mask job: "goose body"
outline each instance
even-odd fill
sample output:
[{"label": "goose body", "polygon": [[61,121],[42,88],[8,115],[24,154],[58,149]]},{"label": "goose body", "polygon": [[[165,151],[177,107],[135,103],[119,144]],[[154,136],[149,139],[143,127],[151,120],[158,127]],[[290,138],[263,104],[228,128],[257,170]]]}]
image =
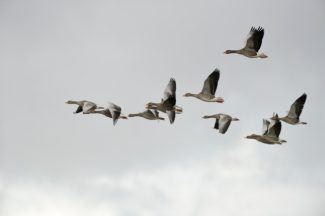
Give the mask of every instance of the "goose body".
[{"label": "goose body", "polygon": [[262,135],[259,135],[253,134],[246,137],[248,139],[254,139],[260,142],[267,144],[281,144],[286,142],[286,141],[279,138],[279,137],[281,130],[281,123],[278,119],[270,121],[264,119],[263,122],[263,131]]},{"label": "goose body", "polygon": [[105,116],[113,119],[113,125],[115,125],[117,123],[118,119],[127,119],[127,117],[121,114],[121,107],[113,103],[109,102],[108,107],[104,109],[100,110],[94,110],[90,113],[99,114],[101,114]]},{"label": "goose body", "polygon": [[150,120],[164,120],[164,118],[160,117],[159,116],[159,112],[157,110],[153,110],[153,111],[149,109],[146,109],[148,110],[142,112],[133,114],[129,114],[128,117],[140,117]]},{"label": "goose body", "polygon": [[[291,106],[289,111],[287,115],[283,117],[278,118],[280,120],[287,123],[292,125],[303,124],[308,124],[305,122],[300,121],[300,116],[307,98],[307,96],[305,92],[303,95],[302,95],[297,99],[295,101]],[[275,120],[277,117],[275,116],[271,118],[271,119]]]},{"label": "goose body", "polygon": [[259,50],[262,44],[262,40],[264,35],[264,30],[262,27],[258,27],[257,29],[254,27],[252,27],[249,33],[248,38],[246,42],[246,44],[244,48],[237,50],[227,50],[223,53],[228,54],[234,53],[238,54],[243,55],[250,58],[267,58],[268,56],[263,53],[258,53]]},{"label": "goose body", "polygon": [[183,108],[176,106],[176,83],[175,79],[171,78],[168,84],[165,89],[164,94],[164,96],[160,103],[158,103],[150,102],[146,104],[146,109],[149,109],[158,110],[167,114],[170,122],[171,124],[175,121],[176,113],[181,113]]},{"label": "goose body", "polygon": [[216,119],[214,127],[214,129],[219,130],[219,133],[224,134],[226,133],[232,121],[239,121],[239,119],[238,118],[234,118],[229,115],[220,113],[221,114],[209,115],[203,116],[204,119],[213,118],[215,118]]},{"label": "goose body", "polygon": [[88,114],[97,109],[103,109],[103,107],[99,107],[94,103],[90,101],[85,100],[77,101],[69,100],[65,103],[68,104],[73,104],[78,105],[77,110],[73,113],[76,114],[82,112],[84,113],[82,114]]},{"label": "goose body", "polygon": [[215,94],[220,76],[220,71],[217,69],[215,69],[206,79],[204,82],[201,92],[197,93],[198,94],[191,93],[187,93],[182,96],[187,97],[194,97],[203,101],[208,102],[215,102],[222,103],[225,101],[220,97],[216,97]]}]

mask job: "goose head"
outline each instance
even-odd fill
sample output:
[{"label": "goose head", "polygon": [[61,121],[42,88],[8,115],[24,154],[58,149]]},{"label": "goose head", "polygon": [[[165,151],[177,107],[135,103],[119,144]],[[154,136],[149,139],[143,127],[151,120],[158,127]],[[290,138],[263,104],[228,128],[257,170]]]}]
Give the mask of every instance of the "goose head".
[{"label": "goose head", "polygon": [[232,118],[232,121],[239,121],[239,119],[237,118]]},{"label": "goose head", "polygon": [[75,104],[77,102],[69,100],[64,103],[68,104]]},{"label": "goose head", "polygon": [[195,97],[195,94],[189,93],[187,93],[182,96],[184,97]]},{"label": "goose head", "polygon": [[259,136],[260,135],[252,134],[247,136],[244,138],[251,139],[257,139]]},{"label": "goose head", "polygon": [[236,52],[233,50],[227,50],[223,53],[225,54],[229,54],[234,53]]}]

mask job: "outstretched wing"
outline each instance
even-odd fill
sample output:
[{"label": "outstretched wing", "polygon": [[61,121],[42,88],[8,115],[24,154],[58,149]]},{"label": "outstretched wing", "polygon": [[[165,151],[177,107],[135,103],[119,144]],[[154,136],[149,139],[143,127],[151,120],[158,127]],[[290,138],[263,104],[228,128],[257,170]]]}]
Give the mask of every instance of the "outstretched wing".
[{"label": "outstretched wing", "polygon": [[121,107],[120,107],[113,103],[109,102],[108,104],[108,108],[111,114],[113,120],[113,124],[114,126],[117,122],[121,113]]},{"label": "outstretched wing", "polygon": [[225,134],[227,131],[230,125],[231,121],[231,120],[230,116],[226,115],[220,115],[219,122],[219,131],[220,133]]},{"label": "outstretched wing", "polygon": [[91,113],[89,112],[97,108],[97,105],[94,103],[89,101],[85,101],[82,108],[84,113],[86,114]]},{"label": "outstretched wing", "polygon": [[201,92],[207,94],[215,95],[216,90],[218,85],[218,83],[220,76],[220,71],[217,69],[215,69],[207,78],[204,82],[203,88]]},{"label": "outstretched wing", "polygon": [[[267,136],[275,138],[279,138],[279,136],[281,131],[281,127],[282,127],[281,123],[278,119],[276,120],[272,120],[272,121],[269,126],[268,133],[267,131]],[[278,117],[277,114],[276,117]]]},{"label": "outstretched wing", "polygon": [[249,33],[249,34],[248,38],[246,42],[245,49],[252,49],[258,52],[262,44],[262,40],[264,35],[264,29],[262,27],[258,27],[257,29],[254,27],[252,27]]},{"label": "outstretched wing", "polygon": [[166,113],[168,116],[170,123],[170,124],[174,124],[173,123],[175,120],[176,115],[175,111],[171,111],[167,110]]},{"label": "outstretched wing", "polygon": [[154,116],[157,118],[159,118],[159,112],[157,110],[153,110]]},{"label": "outstretched wing", "polygon": [[214,124],[214,129],[219,130],[219,118],[216,118],[215,125]]},{"label": "outstretched wing", "polygon": [[170,108],[174,106],[176,103],[176,83],[175,79],[171,78],[166,88],[165,87],[163,103],[166,107]]},{"label": "outstretched wing", "polygon": [[267,134],[270,123],[268,120],[264,119],[263,118],[263,122],[262,135],[266,135]]},{"label": "outstretched wing", "polygon": [[79,105],[77,109],[74,113],[79,113],[83,111],[82,106]]},{"label": "outstretched wing", "polygon": [[306,101],[307,96],[305,92],[303,95],[302,95],[297,99],[296,100],[291,106],[290,110],[288,114],[288,117],[292,118],[299,119],[301,113],[303,109],[304,105]]}]

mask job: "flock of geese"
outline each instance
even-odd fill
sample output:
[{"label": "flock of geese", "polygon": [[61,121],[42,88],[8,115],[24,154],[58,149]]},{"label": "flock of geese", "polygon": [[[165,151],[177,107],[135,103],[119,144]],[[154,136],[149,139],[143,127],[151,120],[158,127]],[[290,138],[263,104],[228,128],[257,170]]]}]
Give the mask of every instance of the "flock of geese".
[{"label": "flock of geese", "polygon": [[[75,101],[70,100],[65,103],[70,104],[74,104],[78,106],[76,111],[73,113],[94,114],[100,114],[113,119],[113,126],[117,123],[118,119],[127,119],[133,117],[141,117],[150,120],[164,120],[164,118],[159,116],[159,112],[166,113],[171,124],[175,121],[176,114],[181,114],[183,110],[182,108],[176,105],[176,79],[171,78],[164,92],[163,97],[160,102],[150,102],[145,105],[145,111],[138,113],[130,114],[126,116],[121,113],[122,108],[115,104],[110,102],[106,108],[97,105],[97,104],[87,100]],[[283,117],[279,117],[278,114],[274,114],[269,120],[263,119],[263,129],[261,135],[253,134],[245,137],[247,138],[256,140],[266,144],[281,144],[287,141],[279,138],[281,130],[281,121],[285,122],[292,125],[303,124],[307,123],[300,121],[300,115],[306,101],[307,95],[304,93],[292,104],[287,115]],[[227,50],[223,53],[228,54],[236,53],[251,58],[267,58],[267,55],[258,52],[262,44],[262,40],[264,35],[264,29],[261,27],[256,28],[252,27],[244,48],[237,50]],[[220,71],[216,68],[205,80],[201,91],[197,93],[187,93],[182,96],[187,97],[193,97],[206,102],[224,103],[224,99],[219,96],[215,96],[220,76]],[[203,116],[204,119],[212,118],[215,119],[214,129],[218,130],[222,134],[226,133],[232,121],[239,121],[239,119],[223,113]]]}]

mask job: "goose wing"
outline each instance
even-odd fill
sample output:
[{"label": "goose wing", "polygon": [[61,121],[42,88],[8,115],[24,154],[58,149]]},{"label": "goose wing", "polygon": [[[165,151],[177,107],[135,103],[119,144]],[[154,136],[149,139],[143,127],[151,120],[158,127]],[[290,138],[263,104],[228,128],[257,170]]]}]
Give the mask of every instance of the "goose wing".
[{"label": "goose wing", "polygon": [[155,112],[149,109],[148,109],[142,113],[144,114],[144,115],[150,118],[155,118],[156,117],[154,113]]},{"label": "goose wing", "polygon": [[219,118],[216,118],[215,125],[214,124],[214,129],[219,130]]},{"label": "goose wing", "polygon": [[79,105],[74,113],[79,113],[83,111],[83,110],[82,106]]},{"label": "goose wing", "polygon": [[262,135],[266,135],[267,134],[270,123],[268,120],[264,119],[263,118],[263,122]]},{"label": "goose wing", "polygon": [[282,126],[280,121],[278,120],[272,120],[272,122],[270,123],[268,131],[266,135],[270,137],[276,138],[280,138],[279,137],[281,131],[281,128]]},{"label": "goose wing", "polygon": [[171,111],[167,110],[166,113],[168,116],[170,123],[170,124],[174,124],[173,123],[175,120],[176,115],[175,111]]},{"label": "goose wing", "polygon": [[262,40],[264,35],[264,29],[262,27],[258,27],[257,29],[254,27],[252,27],[249,33],[248,38],[246,42],[245,48],[243,49],[252,49],[258,52],[262,44]]},{"label": "goose wing", "polygon": [[205,94],[208,94],[215,95],[216,90],[218,85],[218,83],[220,76],[220,71],[217,69],[215,69],[207,78],[204,82],[203,88],[201,92]]},{"label": "goose wing", "polygon": [[94,103],[89,101],[85,101],[82,108],[84,113],[91,113],[89,112],[97,108],[97,105]]},{"label": "goose wing", "polygon": [[306,101],[307,96],[305,92],[303,95],[302,95],[291,105],[290,110],[288,114],[288,117],[295,118],[295,119],[299,119],[299,117],[303,109],[304,105]]},{"label": "goose wing", "polygon": [[159,118],[159,112],[157,110],[153,110],[153,113],[156,118]]},{"label": "goose wing", "polygon": [[168,84],[165,89],[164,93],[163,104],[167,107],[173,107],[176,103],[176,82],[174,78],[171,78]]},{"label": "goose wing", "polygon": [[219,131],[220,133],[225,134],[227,131],[231,123],[231,118],[230,116],[221,114],[219,118]]},{"label": "goose wing", "polygon": [[113,120],[113,124],[114,126],[117,122],[121,113],[121,107],[120,107],[113,103],[109,102],[108,105],[108,110],[109,110]]}]

